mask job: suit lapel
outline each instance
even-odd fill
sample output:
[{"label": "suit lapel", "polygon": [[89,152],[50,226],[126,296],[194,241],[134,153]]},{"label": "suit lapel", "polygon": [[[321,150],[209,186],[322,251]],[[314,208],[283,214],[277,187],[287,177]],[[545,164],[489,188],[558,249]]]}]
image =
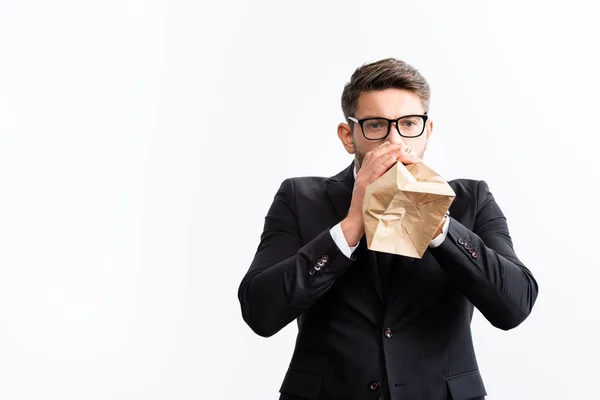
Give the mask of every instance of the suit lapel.
[{"label": "suit lapel", "polygon": [[366,238],[363,236],[357,249],[357,260],[361,261],[365,264],[362,268],[376,291],[381,302],[384,304],[385,302],[381,278],[379,271],[378,263],[375,251],[368,250],[366,243]]},{"label": "suit lapel", "polygon": [[[352,162],[349,167],[327,181],[326,185],[328,194],[335,210],[340,220],[346,217],[351,203],[354,180],[354,162]],[[365,265],[363,269],[376,291],[383,304],[384,300],[381,281],[378,268],[375,252],[368,250],[366,243],[366,238],[363,236],[355,252],[357,260]]]},{"label": "suit lapel", "polygon": [[353,168],[354,170],[354,162],[352,162],[349,167],[327,180],[326,185],[327,192],[337,214],[340,219],[344,219],[347,215],[351,202],[354,183]]}]

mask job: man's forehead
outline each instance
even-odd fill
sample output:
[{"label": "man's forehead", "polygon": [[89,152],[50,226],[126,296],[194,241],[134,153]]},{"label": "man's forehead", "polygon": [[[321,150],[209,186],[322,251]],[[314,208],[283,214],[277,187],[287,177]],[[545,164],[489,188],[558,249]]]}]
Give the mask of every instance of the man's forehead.
[{"label": "man's forehead", "polygon": [[423,114],[424,112],[422,103],[419,97],[415,94],[406,90],[394,89],[388,89],[383,91],[378,91],[364,92],[360,94],[358,99],[356,113],[360,118],[364,118],[372,116],[377,116],[389,118],[397,118],[404,115],[417,114]]}]

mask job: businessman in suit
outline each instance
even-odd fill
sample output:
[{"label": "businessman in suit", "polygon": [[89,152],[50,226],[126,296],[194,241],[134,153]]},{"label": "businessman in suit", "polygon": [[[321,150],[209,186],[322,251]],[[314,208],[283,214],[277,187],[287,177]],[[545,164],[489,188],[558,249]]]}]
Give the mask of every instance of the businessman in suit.
[{"label": "businessman in suit", "polygon": [[[459,179],[448,182],[457,195],[421,260],[367,250],[364,236],[362,210],[365,188],[398,161],[408,164],[421,160],[434,128],[428,115],[430,86],[415,68],[398,59],[386,59],[357,68],[342,93],[342,108],[346,122],[338,126],[338,136],[347,152],[354,155],[354,162],[332,178],[303,177],[283,180],[266,217],[260,242],[253,260],[239,287],[238,295],[244,320],[257,335],[269,337],[297,318],[299,330],[293,355],[280,390],[280,400],[366,400],[370,399],[415,400],[464,400],[483,399],[487,395],[476,361],[470,327],[474,306],[494,326],[504,330],[515,328],[530,314],[538,293],[537,282],[514,252],[505,217],[485,181]],[[409,155],[405,147],[410,146],[414,151]]]}]

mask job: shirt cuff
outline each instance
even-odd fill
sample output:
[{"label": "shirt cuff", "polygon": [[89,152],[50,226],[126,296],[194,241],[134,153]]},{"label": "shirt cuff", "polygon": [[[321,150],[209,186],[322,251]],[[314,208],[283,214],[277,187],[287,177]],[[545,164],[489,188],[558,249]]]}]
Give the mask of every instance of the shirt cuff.
[{"label": "shirt cuff", "polygon": [[339,223],[330,229],[330,233],[334,241],[339,249],[347,258],[351,258],[352,253],[356,250],[357,246],[350,247],[346,240],[341,227],[341,223]]},{"label": "shirt cuff", "polygon": [[449,224],[450,220],[450,218],[447,214],[444,224],[442,228],[442,233],[440,234],[435,238],[431,241],[429,247],[431,248],[435,248],[441,245],[446,238],[448,231]]}]

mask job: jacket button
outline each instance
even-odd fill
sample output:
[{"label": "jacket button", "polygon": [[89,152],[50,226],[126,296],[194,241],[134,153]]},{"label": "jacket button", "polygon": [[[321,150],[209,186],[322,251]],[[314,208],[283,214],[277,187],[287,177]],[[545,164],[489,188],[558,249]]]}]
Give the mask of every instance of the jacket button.
[{"label": "jacket button", "polygon": [[379,389],[381,385],[380,384],[378,381],[374,381],[370,383],[369,388],[373,391],[375,391]]},{"label": "jacket button", "polygon": [[473,251],[475,249],[468,243],[464,245],[465,249],[469,251]]},{"label": "jacket button", "polygon": [[309,275],[311,275],[311,276],[315,274],[316,273],[315,269],[311,269],[310,271],[309,269]]},{"label": "jacket button", "polygon": [[387,338],[391,338],[393,335],[393,330],[392,332],[391,328],[386,328],[384,332],[384,334]]},{"label": "jacket button", "polygon": [[479,258],[479,254],[475,251],[473,251],[472,256],[472,257],[476,259]]},{"label": "jacket button", "polygon": [[458,239],[458,243],[461,245],[467,244],[466,243],[466,242],[463,238],[459,238],[461,239]]}]

